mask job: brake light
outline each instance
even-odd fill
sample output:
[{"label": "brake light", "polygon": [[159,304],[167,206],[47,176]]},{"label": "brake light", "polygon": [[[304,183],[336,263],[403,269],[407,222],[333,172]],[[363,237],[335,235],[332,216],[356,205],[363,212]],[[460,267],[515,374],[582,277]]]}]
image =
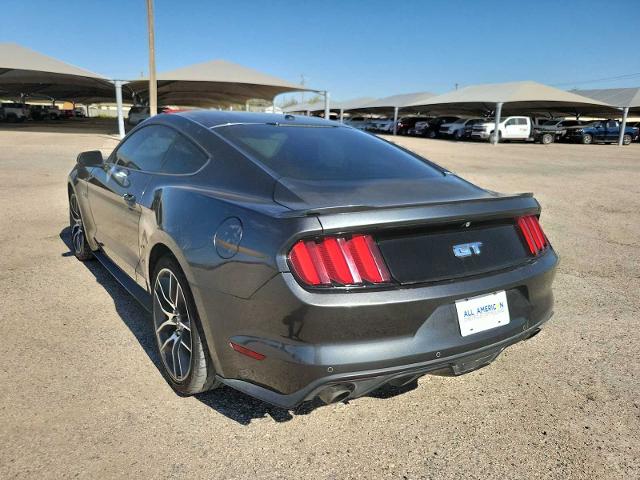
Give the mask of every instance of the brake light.
[{"label": "brake light", "polygon": [[296,243],[289,254],[289,262],[293,272],[302,283],[313,286],[350,285],[379,284],[389,282],[390,275],[383,258],[376,243],[370,235],[357,234],[350,236],[335,236],[314,240],[301,240]]},{"label": "brake light", "polygon": [[529,250],[532,255],[536,255],[550,246],[547,238],[542,229],[536,216],[525,216],[517,218],[517,224],[523,236]]}]

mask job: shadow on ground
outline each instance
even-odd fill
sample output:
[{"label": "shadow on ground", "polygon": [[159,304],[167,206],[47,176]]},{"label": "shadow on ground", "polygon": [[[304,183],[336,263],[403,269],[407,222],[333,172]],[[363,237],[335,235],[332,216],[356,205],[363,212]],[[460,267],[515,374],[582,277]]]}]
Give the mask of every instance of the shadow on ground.
[{"label": "shadow on ground", "polygon": [[[73,118],[71,119],[49,120],[36,121],[30,120],[16,123],[6,122],[0,122],[0,130],[9,131],[21,131],[51,133],[61,133],[80,134],[84,133],[114,135],[118,134],[117,118]],[[125,128],[129,130],[129,126],[125,122]]]},{"label": "shadow on ground", "polygon": [[[278,423],[292,420],[294,416],[308,414],[317,408],[326,405],[318,399],[307,402],[292,410],[283,409],[261,401],[226,386],[222,387],[211,391],[195,395],[198,400],[226,417],[243,425],[247,425],[254,419],[259,419],[269,416]],[[124,323],[134,335],[148,356],[163,377],[164,375],[161,359],[157,353],[150,315],[117,281],[97,260],[91,260],[86,262],[79,262],[93,274],[96,280],[112,298],[117,312]],[[402,387],[385,386],[367,395],[374,398],[383,399],[395,396],[416,388],[417,381]],[[70,228],[66,226],[59,235],[67,250],[60,254],[64,257],[74,257],[70,234]]]}]

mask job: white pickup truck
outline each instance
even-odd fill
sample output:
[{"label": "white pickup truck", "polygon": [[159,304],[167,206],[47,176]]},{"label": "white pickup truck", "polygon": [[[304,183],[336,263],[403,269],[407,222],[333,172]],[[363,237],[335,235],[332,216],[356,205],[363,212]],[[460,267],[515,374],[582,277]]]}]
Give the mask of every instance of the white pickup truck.
[{"label": "white pickup truck", "polygon": [[[499,140],[532,140],[532,123],[530,118],[525,116],[511,116],[503,118],[499,124]],[[472,125],[471,138],[484,140],[492,138],[495,128],[495,122],[490,120]]]}]

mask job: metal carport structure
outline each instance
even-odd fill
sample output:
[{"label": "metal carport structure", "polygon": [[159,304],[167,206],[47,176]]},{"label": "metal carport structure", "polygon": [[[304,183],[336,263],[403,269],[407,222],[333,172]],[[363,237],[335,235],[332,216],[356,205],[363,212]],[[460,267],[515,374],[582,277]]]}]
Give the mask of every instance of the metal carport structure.
[{"label": "metal carport structure", "polygon": [[102,76],[13,43],[0,43],[0,96],[16,99],[20,97],[21,101],[28,97],[36,97],[77,102],[91,103],[98,102],[113,102],[115,98],[114,86],[108,79]]},{"label": "metal carport structure", "polygon": [[[285,93],[304,91],[319,92],[325,95],[325,107],[328,107],[328,92],[307,88],[244,66],[223,60],[213,60],[159,73],[157,77],[157,92],[158,102],[163,104],[209,108],[222,108],[239,103],[243,104],[250,100],[259,99],[273,102],[276,96]],[[147,100],[149,92],[149,80],[133,80],[126,84],[126,88],[131,91],[133,98],[138,102]]]},{"label": "metal carport structure", "polygon": [[[342,123],[345,111],[354,110],[364,105],[366,105],[376,100],[374,97],[360,97],[349,100],[336,102],[331,103],[329,111],[334,111],[339,113],[339,119]],[[290,113],[304,113],[307,115],[317,112],[326,110],[326,106],[323,102],[317,101],[319,102],[306,103],[293,105],[284,109],[285,112]]]},{"label": "metal carport structure", "polygon": [[[498,131],[498,127],[502,113],[509,115],[538,112],[578,116],[583,114],[598,115],[619,113],[619,109],[605,102],[589,98],[532,81],[515,82],[477,85],[467,87],[406,105],[407,108],[426,109],[437,114],[443,113],[469,115],[475,114],[480,115],[495,114],[495,131]],[[494,143],[497,143],[497,135],[494,135]]]},{"label": "metal carport structure", "polygon": [[430,92],[417,92],[415,93],[399,94],[382,98],[366,104],[344,109],[346,111],[355,111],[363,113],[371,113],[388,114],[393,113],[394,120],[393,127],[393,134],[397,134],[397,123],[400,110],[416,103],[424,102],[436,95]]},{"label": "metal carport structure", "polygon": [[624,132],[626,126],[628,114],[640,114],[640,87],[635,87],[631,88],[598,89],[580,90],[572,90],[573,93],[597,100],[621,108],[623,113],[622,118],[622,122],[619,140],[619,145],[622,145]]}]

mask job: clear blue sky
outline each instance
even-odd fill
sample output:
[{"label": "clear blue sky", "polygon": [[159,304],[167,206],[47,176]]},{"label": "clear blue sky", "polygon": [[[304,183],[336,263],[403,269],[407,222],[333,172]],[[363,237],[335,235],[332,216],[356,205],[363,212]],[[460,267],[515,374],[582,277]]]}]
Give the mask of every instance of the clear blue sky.
[{"label": "clear blue sky", "polygon": [[[472,1],[286,0],[209,0],[155,0],[157,66],[160,71],[214,59],[226,59],[298,83],[303,73],[309,86],[330,90],[334,99],[342,100],[360,96],[380,96],[417,91],[446,92],[455,85],[522,80],[534,80],[564,88],[603,88],[619,86],[640,86],[640,1]],[[0,42],[11,41],[112,78],[136,78],[147,71],[146,0],[2,0]],[[627,75],[623,78],[594,82],[587,81]]]}]

